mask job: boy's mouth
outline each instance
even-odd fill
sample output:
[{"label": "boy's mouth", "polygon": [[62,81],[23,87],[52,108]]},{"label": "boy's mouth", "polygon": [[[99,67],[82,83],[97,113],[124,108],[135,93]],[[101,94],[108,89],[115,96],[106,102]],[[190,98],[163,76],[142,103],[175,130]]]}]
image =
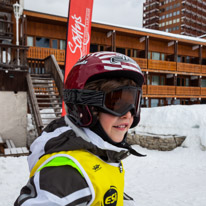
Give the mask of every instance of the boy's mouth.
[{"label": "boy's mouth", "polygon": [[113,126],[116,128],[119,129],[124,129],[128,127],[128,124],[122,124],[120,125]]}]

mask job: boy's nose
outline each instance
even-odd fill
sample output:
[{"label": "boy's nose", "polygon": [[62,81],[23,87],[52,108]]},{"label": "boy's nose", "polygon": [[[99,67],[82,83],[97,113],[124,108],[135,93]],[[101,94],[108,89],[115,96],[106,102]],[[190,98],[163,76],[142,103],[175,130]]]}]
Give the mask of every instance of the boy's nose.
[{"label": "boy's nose", "polygon": [[129,111],[124,115],[120,117],[122,118],[131,118],[132,116],[131,111]]}]

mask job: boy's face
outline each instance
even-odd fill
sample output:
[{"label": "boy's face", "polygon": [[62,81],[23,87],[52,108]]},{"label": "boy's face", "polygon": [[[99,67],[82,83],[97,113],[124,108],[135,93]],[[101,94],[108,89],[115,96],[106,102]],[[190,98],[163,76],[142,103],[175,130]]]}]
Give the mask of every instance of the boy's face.
[{"label": "boy's face", "polygon": [[132,124],[134,119],[130,111],[124,115],[120,117],[119,117],[106,113],[99,112],[99,120],[104,130],[107,134],[113,141],[117,143],[121,142],[124,138],[125,133],[128,131]]}]

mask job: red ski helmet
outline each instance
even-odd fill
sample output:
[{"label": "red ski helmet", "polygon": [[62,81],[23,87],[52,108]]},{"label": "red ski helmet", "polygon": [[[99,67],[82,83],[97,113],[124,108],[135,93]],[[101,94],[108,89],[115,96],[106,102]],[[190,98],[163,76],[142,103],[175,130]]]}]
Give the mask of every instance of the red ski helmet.
[{"label": "red ski helmet", "polygon": [[[92,98],[98,102],[99,98],[103,98],[100,93],[98,94],[93,94],[92,90],[84,90],[86,83],[99,79],[116,78],[127,78],[132,80],[139,86],[140,90],[144,82],[144,77],[138,64],[134,60],[127,56],[119,53],[113,52],[95,52],[81,57],[73,67],[67,77],[64,87],[64,101],[66,105],[67,114],[70,120],[77,125],[81,127],[90,127],[96,121],[91,108],[92,105],[98,107],[98,105],[90,103]],[[135,127],[138,123],[140,119],[140,110],[135,114],[133,123],[131,127]],[[140,105],[141,94],[140,92],[138,103],[138,109]],[[95,99],[96,95],[97,96],[96,100]]]}]

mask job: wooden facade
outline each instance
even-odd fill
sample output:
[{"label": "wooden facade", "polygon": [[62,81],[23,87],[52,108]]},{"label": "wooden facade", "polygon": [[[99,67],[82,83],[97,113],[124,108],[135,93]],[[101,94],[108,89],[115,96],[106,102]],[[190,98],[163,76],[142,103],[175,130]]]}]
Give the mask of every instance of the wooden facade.
[{"label": "wooden facade", "polygon": [[[125,54],[131,57],[138,63],[145,75],[145,82],[143,88],[143,95],[142,102],[143,106],[148,107],[175,104],[193,104],[206,103],[206,40],[178,35],[174,35],[163,32],[153,32],[152,30],[144,29],[125,28],[93,22],[92,26],[90,52],[103,51],[114,51]],[[64,68],[67,22],[67,18],[49,15],[28,11],[24,11],[26,24],[25,29],[25,35],[26,43],[29,47],[27,55],[29,61],[40,60],[52,54],[55,56],[62,70],[64,70]],[[108,32],[111,32],[111,36],[107,37]],[[41,41],[47,44],[41,46]]]}]

